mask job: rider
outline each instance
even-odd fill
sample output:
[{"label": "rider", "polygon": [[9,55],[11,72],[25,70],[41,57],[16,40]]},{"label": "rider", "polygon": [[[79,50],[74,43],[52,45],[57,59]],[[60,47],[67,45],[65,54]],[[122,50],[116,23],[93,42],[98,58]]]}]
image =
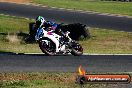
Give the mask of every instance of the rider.
[{"label": "rider", "polygon": [[[63,41],[66,41],[67,39],[67,35],[60,29],[56,27],[59,25],[52,21],[47,21],[43,18],[45,17],[39,16],[36,18],[36,27],[38,28],[42,28],[43,26],[45,30],[53,30],[53,31],[61,36],[62,36]],[[59,42],[62,43],[62,41]],[[42,32],[41,30],[40,32]]]}]

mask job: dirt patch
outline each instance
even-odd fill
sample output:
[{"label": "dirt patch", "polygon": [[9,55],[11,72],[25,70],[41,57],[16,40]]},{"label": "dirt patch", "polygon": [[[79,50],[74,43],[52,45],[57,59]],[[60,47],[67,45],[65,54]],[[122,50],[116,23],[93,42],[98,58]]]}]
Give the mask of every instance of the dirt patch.
[{"label": "dirt patch", "polygon": [[11,43],[20,43],[20,40],[19,40],[17,35],[15,34],[12,35],[8,34],[6,38],[7,41]]},{"label": "dirt patch", "polygon": [[32,1],[30,0],[0,0],[0,2],[9,2],[22,3],[28,3]]}]

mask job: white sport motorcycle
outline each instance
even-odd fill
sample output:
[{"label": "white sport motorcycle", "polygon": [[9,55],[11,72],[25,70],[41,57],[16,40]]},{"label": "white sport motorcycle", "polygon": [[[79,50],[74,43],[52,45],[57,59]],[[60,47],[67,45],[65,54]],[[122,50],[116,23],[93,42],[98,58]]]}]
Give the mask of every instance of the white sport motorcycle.
[{"label": "white sport motorcycle", "polygon": [[39,46],[42,52],[46,54],[47,55],[51,55],[49,56],[53,55],[62,54],[66,54],[71,53],[71,54],[76,56],[84,54],[83,53],[83,49],[81,45],[75,41],[70,38],[69,36],[69,32],[66,32],[66,35],[68,39],[68,41],[63,41],[63,43],[60,43],[60,39],[62,39],[62,36],[61,36],[50,30],[46,31],[48,30],[45,30],[44,26],[43,28],[38,28],[35,38],[35,40],[39,42]]}]

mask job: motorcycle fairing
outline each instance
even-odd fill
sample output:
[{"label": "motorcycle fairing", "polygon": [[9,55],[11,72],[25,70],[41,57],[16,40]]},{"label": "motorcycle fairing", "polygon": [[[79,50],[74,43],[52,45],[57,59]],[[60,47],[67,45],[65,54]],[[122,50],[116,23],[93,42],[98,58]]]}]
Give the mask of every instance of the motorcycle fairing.
[{"label": "motorcycle fairing", "polygon": [[38,40],[44,37],[46,37],[50,39],[55,43],[56,47],[56,52],[59,52],[60,48],[59,47],[59,38],[62,36],[60,36],[55,33],[51,31],[46,31],[42,28],[38,28],[35,38],[35,40]]}]

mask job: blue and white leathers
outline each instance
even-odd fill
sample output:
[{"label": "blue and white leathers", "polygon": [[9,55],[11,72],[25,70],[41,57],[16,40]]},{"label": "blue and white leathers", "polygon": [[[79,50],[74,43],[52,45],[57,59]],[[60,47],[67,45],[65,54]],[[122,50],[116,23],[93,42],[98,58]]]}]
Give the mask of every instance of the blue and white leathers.
[{"label": "blue and white leathers", "polygon": [[38,27],[37,32],[35,36],[35,40],[37,41],[41,38],[43,37],[43,28],[39,28]]}]

